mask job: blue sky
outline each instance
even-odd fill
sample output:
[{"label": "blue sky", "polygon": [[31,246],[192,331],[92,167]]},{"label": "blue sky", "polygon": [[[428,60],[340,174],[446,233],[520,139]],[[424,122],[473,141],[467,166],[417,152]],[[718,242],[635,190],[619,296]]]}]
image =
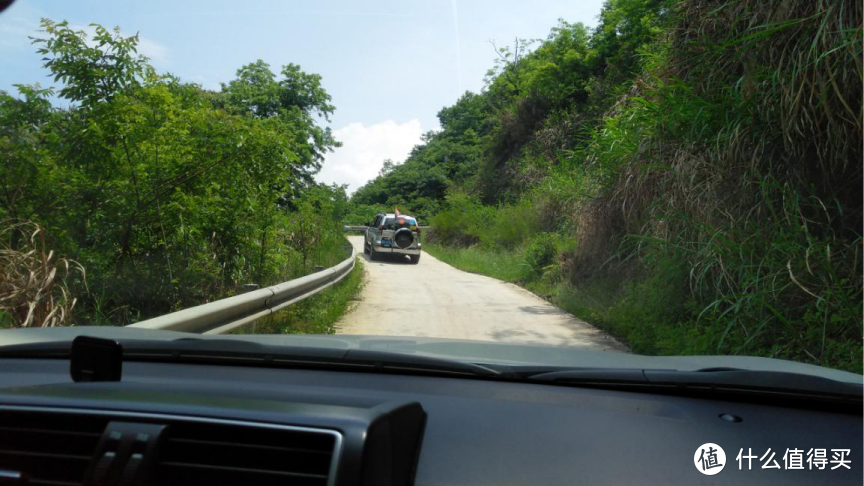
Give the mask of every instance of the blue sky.
[{"label": "blue sky", "polygon": [[41,16],[82,26],[92,23],[120,27],[124,34],[141,34],[141,50],[157,69],[213,89],[232,78],[241,65],[261,58],[277,70],[282,64],[297,63],[304,71],[319,73],[337,108],[330,125],[344,146],[328,157],[318,180],[349,184],[352,190],[376,175],[384,158],[402,161],[424,132],[438,128],[436,113],[444,106],[453,104],[464,90],[479,91],[495,56],[489,41],[505,46],[516,38],[544,38],[559,19],[595,26],[603,0],[475,0],[383,1],[339,0],[298,1],[158,0],[137,1],[115,0],[19,0],[0,17],[0,89],[14,93],[13,83],[51,85],[26,36],[35,34]]}]

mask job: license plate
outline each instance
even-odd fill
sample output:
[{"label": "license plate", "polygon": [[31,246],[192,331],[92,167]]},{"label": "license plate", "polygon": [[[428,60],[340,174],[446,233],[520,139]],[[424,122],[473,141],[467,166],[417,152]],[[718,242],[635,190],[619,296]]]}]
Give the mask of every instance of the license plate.
[{"label": "license plate", "polygon": [[392,241],[390,240],[382,240],[382,246],[385,247],[392,247]]}]

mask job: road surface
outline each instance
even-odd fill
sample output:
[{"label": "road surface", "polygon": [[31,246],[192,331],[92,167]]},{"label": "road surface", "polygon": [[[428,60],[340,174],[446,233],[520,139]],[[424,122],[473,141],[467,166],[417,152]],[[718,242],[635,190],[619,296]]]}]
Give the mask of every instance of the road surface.
[{"label": "road surface", "polygon": [[587,347],[596,350],[627,350],[622,345],[601,331],[552,305],[528,291],[517,286],[488,277],[464,272],[448,265],[424,252],[418,265],[396,260],[371,261],[363,252],[363,236],[349,236],[348,238],[364,261],[366,283],[358,303],[336,326],[338,334],[432,337]]}]

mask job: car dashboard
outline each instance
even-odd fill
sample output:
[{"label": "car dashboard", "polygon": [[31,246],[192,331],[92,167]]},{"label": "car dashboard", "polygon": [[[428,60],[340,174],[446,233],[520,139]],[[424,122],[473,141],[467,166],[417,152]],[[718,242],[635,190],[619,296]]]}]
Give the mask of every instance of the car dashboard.
[{"label": "car dashboard", "polygon": [[[0,368],[0,470],[11,484],[148,484],[451,485],[666,484],[712,482],[810,484],[861,483],[861,414],[608,389],[424,375],[183,363],[126,362],[121,381],[72,382],[69,359],[3,359]],[[849,449],[850,468],[789,470],[782,468],[784,451],[795,448]],[[721,474],[706,477],[694,465],[694,451],[707,442],[723,446],[727,462]],[[740,468],[735,458],[739,451],[774,451],[781,469],[763,469],[758,461]]]}]

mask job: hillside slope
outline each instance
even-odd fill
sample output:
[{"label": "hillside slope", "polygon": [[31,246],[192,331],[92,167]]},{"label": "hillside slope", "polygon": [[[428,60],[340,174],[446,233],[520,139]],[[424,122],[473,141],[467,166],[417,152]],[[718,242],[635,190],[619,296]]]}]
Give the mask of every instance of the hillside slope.
[{"label": "hillside slope", "polygon": [[[482,93],[468,93],[438,114],[443,130],[428,135],[403,164],[392,166],[353,195],[354,206],[393,205],[432,221],[431,250],[445,260],[520,283],[624,340],[637,353],[751,354],[792,359],[862,372],[861,188],[862,184],[862,6],[854,1],[794,0],[788,2],[668,0],[610,0],[594,30],[561,21],[544,41],[518,41],[500,52]],[[506,272],[492,263],[504,259],[512,263]]]}]

